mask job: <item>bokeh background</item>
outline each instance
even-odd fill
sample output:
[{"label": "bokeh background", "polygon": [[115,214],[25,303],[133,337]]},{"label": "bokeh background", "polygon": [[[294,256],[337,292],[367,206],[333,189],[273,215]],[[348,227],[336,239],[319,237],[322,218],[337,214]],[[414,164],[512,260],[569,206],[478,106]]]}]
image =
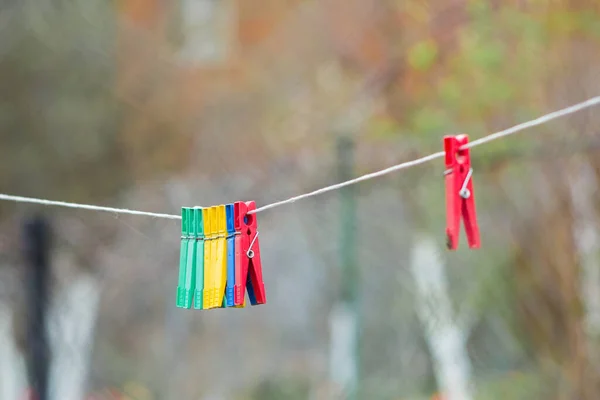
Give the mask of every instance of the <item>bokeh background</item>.
[{"label": "bokeh background", "polygon": [[[593,108],[472,150],[474,181],[483,247],[469,251],[464,235],[458,252],[445,251],[445,210],[441,160],[262,213],[258,219],[268,304],[239,310],[196,311],[175,308],[180,230],[179,221],[0,203],[0,399],[9,400],[32,398],[60,400],[105,399],[299,400],[336,399],[410,400],[541,399],[600,399],[600,146],[600,109]],[[477,138],[600,94],[600,2],[593,0],[7,0],[0,3],[0,193],[179,214],[180,207],[253,200],[262,205],[438,151],[444,134],[463,132]],[[32,242],[48,251],[47,266],[31,262]],[[47,396],[44,391],[43,366],[48,365]]]}]

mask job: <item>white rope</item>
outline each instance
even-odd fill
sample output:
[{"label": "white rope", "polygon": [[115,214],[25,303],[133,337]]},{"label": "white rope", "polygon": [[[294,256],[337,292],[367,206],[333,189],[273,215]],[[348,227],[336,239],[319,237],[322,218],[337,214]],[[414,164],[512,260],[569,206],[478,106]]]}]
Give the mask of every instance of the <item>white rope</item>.
[{"label": "white rope", "polygon": [[100,211],[118,214],[126,214],[146,216],[169,219],[181,219],[181,216],[168,214],[155,213],[133,210],[98,206],[58,201],[9,195],[5,194],[0,194],[0,200],[12,201],[22,203],[30,203],[51,206],[65,207],[69,208],[82,209],[94,211]]},{"label": "white rope", "polygon": [[[412,161],[406,162],[375,172],[364,175],[354,179],[323,188],[314,191],[260,207],[250,213],[254,214],[260,212],[280,206],[296,202],[298,200],[314,196],[338,189],[367,180],[378,177],[403,169],[415,166],[444,156],[445,152],[438,152]],[[515,126],[499,132],[494,133],[479,139],[473,141],[464,146],[464,148],[471,148],[524,130],[579,111],[596,105],[600,104],[600,95],[571,106],[545,115],[538,118]]]},{"label": "white rope", "polygon": [[382,170],[367,174],[351,180],[326,187],[304,194],[300,195],[284,200],[266,205],[249,212],[253,214],[283,205],[293,203],[299,200],[311,197],[361,182],[391,173],[403,169],[409,168],[444,156],[445,152],[438,152],[415,160],[406,162],[392,166]]},{"label": "white rope", "polygon": [[[344,187],[392,173],[393,172],[422,164],[435,159],[443,157],[445,153],[442,151],[414,160],[402,163],[340,183],[329,186],[284,200],[265,205],[248,213],[253,214],[284,205],[293,203],[300,200],[343,188]],[[524,130],[576,112],[600,104],[600,96],[596,96],[585,101],[548,114],[535,119],[489,135],[471,142],[464,146],[464,148],[471,148]],[[178,215],[155,213],[133,210],[72,203],[42,199],[0,194],[0,200],[24,203],[31,203],[49,206],[54,206],[109,212],[117,214],[125,214],[147,216],[160,218],[180,220],[182,216]]]},{"label": "white rope", "polygon": [[526,122],[496,133],[494,133],[471,142],[466,145],[465,148],[470,148],[498,139],[524,130],[536,126],[546,123],[550,121],[579,111],[596,105],[600,104],[600,96],[596,96],[585,101],[557,111],[545,115],[530,121]]}]

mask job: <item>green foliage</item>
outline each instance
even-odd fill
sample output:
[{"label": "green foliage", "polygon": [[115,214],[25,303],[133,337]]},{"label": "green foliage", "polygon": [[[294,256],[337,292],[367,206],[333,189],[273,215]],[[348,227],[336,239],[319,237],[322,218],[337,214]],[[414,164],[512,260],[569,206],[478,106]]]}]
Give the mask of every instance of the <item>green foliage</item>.
[{"label": "green foliage", "polygon": [[487,16],[491,11],[490,5],[489,1],[483,0],[475,0],[467,2],[467,11],[472,18],[480,18],[483,16]]},{"label": "green foliage", "polygon": [[463,94],[460,83],[456,77],[450,76],[443,76],[438,83],[438,89],[437,91],[444,106],[450,109],[458,109],[458,106],[462,100]]},{"label": "green foliage", "polygon": [[253,391],[249,399],[254,400],[278,400],[282,399],[291,400],[303,400],[309,398],[310,391],[310,387],[307,382],[290,379],[282,379],[280,380],[274,379],[262,381]]},{"label": "green foliage", "polygon": [[426,40],[419,42],[411,48],[408,52],[408,64],[414,69],[420,71],[426,71],[430,69],[436,61],[438,53],[438,49],[436,43],[432,40]]},{"label": "green foliage", "polygon": [[470,67],[481,69],[487,73],[499,69],[504,63],[506,54],[504,44],[488,40],[492,39],[488,35],[479,33],[471,32],[465,38],[463,42],[464,60]]},{"label": "green foliage", "polygon": [[600,38],[600,19],[595,11],[582,9],[577,11],[563,10],[550,12],[545,22],[544,27],[551,36],[555,38],[564,38],[574,34],[580,37],[597,39]]},{"label": "green foliage", "polygon": [[597,13],[590,11],[582,11],[579,15],[579,23],[578,25],[584,34],[590,35],[593,39],[600,39],[600,19]]},{"label": "green foliage", "polygon": [[411,122],[412,129],[419,134],[430,134],[444,131],[450,122],[450,118],[444,110],[425,105],[421,108],[415,110]]},{"label": "green foliage", "polygon": [[398,132],[399,128],[398,123],[394,120],[390,118],[377,118],[370,123],[368,127],[369,135],[373,137],[380,138],[389,138],[395,136]]},{"label": "green foliage", "polygon": [[[534,118],[547,110],[540,100],[547,83],[547,78],[556,72],[548,58],[557,42],[552,39],[558,36],[564,38],[575,32],[593,38],[600,33],[600,20],[595,13],[583,11],[579,12],[555,11],[547,15],[530,13],[508,5],[493,10],[487,1],[469,1],[468,9],[471,19],[455,33],[458,39],[458,48],[440,60],[437,47],[428,40],[420,42],[408,51],[409,67],[416,72],[428,71],[425,77],[419,74],[407,73],[411,88],[418,88],[412,93],[407,93],[411,100],[410,107],[404,112],[403,125],[395,132],[405,132],[417,138],[425,149],[428,144],[440,141],[443,134],[455,131],[469,133],[473,139],[483,136],[525,120]],[[525,138],[518,141],[497,141],[485,147],[485,157],[478,152],[481,161],[488,156],[492,161],[512,151],[531,148],[531,142]],[[430,67],[435,61],[436,67],[435,72]],[[505,121],[500,126],[496,121]]]},{"label": "green foliage", "polygon": [[481,381],[478,386],[478,399],[485,400],[500,399],[521,400],[527,400],[536,398],[548,398],[549,393],[545,393],[544,383],[541,375],[534,372],[525,372],[515,371],[515,372]]}]

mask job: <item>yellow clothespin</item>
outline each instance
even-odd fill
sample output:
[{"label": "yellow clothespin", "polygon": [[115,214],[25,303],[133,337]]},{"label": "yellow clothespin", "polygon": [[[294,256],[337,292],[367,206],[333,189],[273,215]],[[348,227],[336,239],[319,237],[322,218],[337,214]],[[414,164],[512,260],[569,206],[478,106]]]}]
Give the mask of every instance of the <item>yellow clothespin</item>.
[{"label": "yellow clothespin", "polygon": [[202,208],[205,238],[204,245],[204,280],[203,303],[203,309],[207,309],[211,308],[211,295],[213,291],[214,283],[214,270],[212,260],[212,243],[214,242],[212,226],[213,225],[212,220],[212,207]]},{"label": "yellow clothespin", "polygon": [[217,211],[217,219],[216,217],[217,227],[216,243],[217,249],[217,258],[215,272],[215,299],[217,307],[222,307],[224,303],[226,283],[227,281],[227,235],[226,212],[225,205],[220,205],[216,207]]},{"label": "yellow clothespin", "polygon": [[210,308],[215,308],[220,307],[221,303],[219,302],[218,293],[217,294],[218,289],[217,284],[219,272],[219,256],[218,239],[219,233],[218,224],[218,206],[214,206],[210,208],[211,212],[211,229],[212,233],[211,248],[211,265],[212,275],[210,303]]}]

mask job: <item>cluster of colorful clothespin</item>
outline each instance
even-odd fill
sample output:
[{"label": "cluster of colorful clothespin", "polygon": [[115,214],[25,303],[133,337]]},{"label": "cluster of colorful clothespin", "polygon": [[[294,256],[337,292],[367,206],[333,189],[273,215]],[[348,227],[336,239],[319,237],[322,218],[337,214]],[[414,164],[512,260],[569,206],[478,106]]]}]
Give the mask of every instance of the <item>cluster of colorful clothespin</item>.
[{"label": "cluster of colorful clothespin", "polygon": [[182,208],[180,263],[176,305],[181,308],[209,309],[233,307],[237,308],[246,307],[245,296],[247,291],[251,305],[263,304],[267,301],[262,275],[262,268],[257,227],[256,215],[251,213],[256,208],[255,201],[250,201],[210,207]]},{"label": "cluster of colorful clothespin", "polygon": [[[182,208],[181,228],[182,232],[179,271],[179,281],[177,289],[177,307],[184,308],[206,309],[234,307],[238,308],[245,307],[246,291],[252,305],[262,304],[266,303],[266,295],[262,275],[262,267],[255,211],[256,207],[254,200],[204,208],[200,207]],[[480,237],[476,213],[468,135],[461,135],[444,136],[446,202],[447,220],[446,234],[447,238],[447,247],[451,250],[457,249],[460,231],[460,220],[464,220],[469,248],[480,248]]]},{"label": "cluster of colorful clothespin", "polygon": [[447,224],[446,232],[448,249],[455,250],[458,246],[461,216],[464,222],[469,248],[480,248],[480,236],[476,213],[472,174],[473,170],[471,166],[470,152],[468,146],[469,140],[468,135],[462,134],[461,135],[445,136],[444,141],[445,163],[446,206]]}]

